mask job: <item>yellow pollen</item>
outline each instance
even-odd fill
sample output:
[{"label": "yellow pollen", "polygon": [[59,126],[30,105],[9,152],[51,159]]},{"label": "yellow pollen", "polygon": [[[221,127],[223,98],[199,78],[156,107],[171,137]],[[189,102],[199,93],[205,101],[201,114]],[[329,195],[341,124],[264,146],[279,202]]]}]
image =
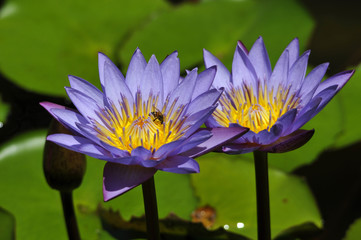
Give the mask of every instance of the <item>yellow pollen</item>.
[{"label": "yellow pollen", "polygon": [[134,124],[140,128],[143,128],[144,123],[145,125],[145,121],[144,117],[140,117],[140,118],[135,120],[134,123]]},{"label": "yellow pollen", "polygon": [[214,111],[213,116],[215,119],[221,126],[228,127],[230,123],[237,123],[244,127],[250,128],[250,130],[256,133],[266,129],[269,131],[279,118],[288,111],[298,107],[300,100],[296,95],[296,93],[290,93],[289,88],[285,89],[279,85],[275,92],[272,88],[269,92],[265,84],[263,88],[260,83],[256,93],[253,88],[246,85],[236,88],[231,84],[227,93],[223,93],[219,101],[221,105]]},{"label": "yellow pollen", "polygon": [[[190,126],[183,126],[187,116],[184,116],[184,106],[182,105],[174,109],[176,102],[172,103],[172,105],[168,107],[169,98],[167,98],[161,110],[157,109],[158,97],[150,96],[148,100],[143,101],[140,93],[138,92],[133,106],[131,107],[126,99],[119,103],[118,109],[114,103],[110,103],[111,106],[104,109],[98,113],[102,121],[100,122],[94,120],[93,123],[94,130],[98,133],[97,137],[103,142],[119,149],[131,152],[134,149],[141,146],[149,150],[154,151],[165,144],[176,140],[183,136],[185,132]],[[166,109],[169,116],[165,115]]]}]

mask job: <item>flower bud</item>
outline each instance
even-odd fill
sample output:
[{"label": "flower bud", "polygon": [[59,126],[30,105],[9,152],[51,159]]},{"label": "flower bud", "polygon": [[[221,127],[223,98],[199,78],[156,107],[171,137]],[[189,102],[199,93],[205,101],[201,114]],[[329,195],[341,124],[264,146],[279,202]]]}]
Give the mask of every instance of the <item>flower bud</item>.
[{"label": "flower bud", "polygon": [[[51,188],[61,191],[71,191],[80,186],[85,172],[86,166],[86,160],[85,155],[64,148],[50,141],[46,141],[44,149],[43,160],[43,168],[44,172],[47,182]],[[48,135],[53,134],[60,133],[71,134],[71,132],[60,124],[58,121],[52,120],[48,133]]]}]

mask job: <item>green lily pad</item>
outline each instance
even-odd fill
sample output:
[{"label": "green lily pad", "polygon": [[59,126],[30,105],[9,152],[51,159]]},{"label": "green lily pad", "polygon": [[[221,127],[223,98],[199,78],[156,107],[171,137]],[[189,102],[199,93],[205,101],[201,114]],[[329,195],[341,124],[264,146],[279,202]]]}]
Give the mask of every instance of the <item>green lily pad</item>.
[{"label": "green lily pad", "polygon": [[291,240],[300,239],[298,240],[305,239],[311,239],[316,236],[320,234],[322,231],[321,229],[312,223],[308,222],[305,223],[297,226],[295,226],[288,229],[287,229],[279,234],[278,236],[273,239],[278,240]]},{"label": "green lily pad", "polygon": [[[54,235],[59,239],[67,239],[66,231],[62,211],[59,193],[48,186],[43,174],[42,161],[42,155],[46,131],[34,131],[20,136],[11,140],[0,148],[0,191],[3,195],[0,199],[0,205],[13,213],[17,222],[16,239],[51,239]],[[132,215],[140,216],[144,213],[143,198],[140,186],[111,201],[104,203],[102,193],[102,176],[104,161],[89,158],[87,162],[87,169],[81,186],[73,192],[75,205],[81,236],[85,239],[113,239],[109,234],[103,231],[100,220],[95,214],[98,204],[120,211],[122,215],[129,219]],[[188,175],[173,174],[158,172],[155,177],[160,217],[164,217],[171,212],[185,219],[190,219],[191,211],[196,208],[197,202],[190,184],[190,179]]]},{"label": "green lily pad", "polygon": [[272,66],[274,66],[284,49],[289,43],[293,39],[297,37],[299,40],[300,48],[300,52],[305,49],[314,26],[315,25],[307,10],[303,7],[299,1],[276,0],[272,1],[258,2],[256,14],[258,14],[253,26],[246,32],[245,32],[240,40],[248,47],[250,47],[258,36],[262,36],[264,40],[270,59]]},{"label": "green lily pad", "polygon": [[249,48],[260,35],[264,38],[273,65],[283,50],[293,38],[299,37],[302,48],[306,45],[314,25],[312,19],[297,1],[291,0],[278,0],[270,2],[250,1],[251,0],[237,1],[221,0],[223,1],[206,1],[196,4],[185,4],[164,13],[157,18],[145,25],[143,29],[132,34],[119,53],[122,62],[129,62],[130,57],[127,53],[137,46],[141,48],[147,58],[154,53],[158,56],[164,56],[178,49],[182,68],[203,65],[202,49],[205,48],[217,56],[227,66],[231,66],[234,50],[239,39]]},{"label": "green lily pad", "polygon": [[[189,239],[200,240],[226,240],[230,239],[235,240],[250,240],[249,238],[227,231],[221,227],[212,231],[205,228],[203,224],[198,222],[191,222],[180,218],[173,214],[169,214],[166,218],[159,219],[159,224],[161,239],[166,240],[185,240]],[[145,217],[132,217],[129,221],[125,221],[121,215],[117,212],[110,210],[99,208],[98,212],[105,228],[119,239],[132,239],[136,237],[146,236],[146,222]]]},{"label": "green lily pad", "polygon": [[42,173],[42,149],[45,138],[45,131],[40,131],[21,136],[9,142],[0,149],[0,191],[3,195],[0,199],[0,205],[12,212],[16,219],[17,224],[16,231],[17,239],[51,239],[54,235],[59,239],[66,239],[66,231],[61,209],[59,193],[49,188]]},{"label": "green lily pad", "polygon": [[164,56],[178,49],[180,59],[181,67],[189,67],[203,62],[202,57],[202,49],[216,50],[215,53],[230,54],[235,48],[236,42],[243,33],[252,26],[257,9],[254,1],[209,1],[196,4],[185,4],[164,13],[157,18],[145,25],[143,29],[134,33],[128,40],[119,52],[122,62],[129,62],[131,56],[125,54],[138,45],[148,59],[153,53],[160,57]]},{"label": "green lily pad", "polygon": [[[222,154],[217,154],[213,153],[199,158],[201,173],[196,175],[192,175],[192,180],[196,193],[200,200],[200,205],[209,205],[216,209],[216,219],[214,228],[223,227],[233,232],[241,234],[252,239],[256,239],[257,232],[256,215],[256,200],[254,166],[252,162],[238,159]],[[312,195],[305,182],[299,178],[272,168],[269,171],[270,192],[271,224],[272,236],[276,236],[283,231],[291,227],[308,222],[314,223],[317,227],[321,227],[321,217]]]},{"label": "green lily pad", "polygon": [[359,240],[361,237],[361,219],[357,219],[350,227],[347,231],[346,234],[345,238],[342,240]]},{"label": "green lily pad", "polygon": [[[74,194],[78,203],[84,205],[91,206],[95,209],[98,203],[102,203],[104,207],[113,208],[111,209],[119,210],[125,220],[129,220],[133,216],[140,216],[144,214],[144,208],[142,190],[140,185],[123,195],[107,202],[103,202],[102,187],[102,181],[103,167],[105,162],[98,159],[88,158],[86,175],[80,188],[76,190]],[[158,209],[160,218],[164,218],[171,212],[184,219],[190,219],[191,213],[196,207],[198,202],[192,190],[189,175],[175,174],[159,171],[155,174],[155,184],[157,195]]]},{"label": "green lily pad", "polygon": [[13,215],[11,213],[0,207],[0,225],[2,228],[2,230],[0,232],[0,239],[7,240],[14,240],[15,238],[15,219]]},{"label": "green lily pad", "polygon": [[[86,79],[99,87],[99,83],[97,63],[97,52],[100,51],[114,58],[113,54],[125,37],[133,30],[168,6],[163,0],[136,0],[132,1],[122,0],[109,0],[105,2],[93,0],[71,1],[64,1],[57,3],[42,0],[26,1],[8,0],[0,11],[0,64],[2,73],[8,78],[20,86],[33,91],[61,96],[65,95],[64,87],[69,85],[67,75],[75,75]],[[135,48],[127,53],[131,56]]]},{"label": "green lily pad", "polygon": [[340,102],[340,110],[339,114],[341,118],[341,122],[340,127],[341,127],[341,131],[339,135],[335,146],[340,148],[351,144],[361,140],[361,127],[360,129],[359,124],[361,117],[361,112],[357,109],[359,109],[360,98],[361,86],[361,66],[358,66],[354,75],[340,92],[337,97]]},{"label": "green lily pad", "polygon": [[5,122],[10,108],[8,104],[4,103],[1,99],[1,96],[0,99],[0,129],[4,124]]}]

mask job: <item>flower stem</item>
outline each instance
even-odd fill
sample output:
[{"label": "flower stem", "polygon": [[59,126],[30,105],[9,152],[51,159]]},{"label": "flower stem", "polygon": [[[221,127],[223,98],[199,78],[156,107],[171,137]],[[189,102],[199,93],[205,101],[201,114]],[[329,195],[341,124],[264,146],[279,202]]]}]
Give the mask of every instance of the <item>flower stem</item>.
[{"label": "flower stem", "polygon": [[257,214],[258,236],[258,240],[271,240],[270,219],[269,193],[268,170],[268,165],[267,152],[255,151],[254,154],[255,169],[256,183],[257,207]]},{"label": "flower stem", "polygon": [[63,208],[63,212],[66,224],[68,236],[69,240],[80,240],[80,236],[76,219],[73,202],[72,191],[60,191],[61,199]]},{"label": "flower stem", "polygon": [[145,211],[146,221],[148,240],[159,240],[160,238],[159,226],[158,215],[157,204],[155,188],[154,180],[154,176],[152,176],[152,177],[142,184],[143,195]]}]

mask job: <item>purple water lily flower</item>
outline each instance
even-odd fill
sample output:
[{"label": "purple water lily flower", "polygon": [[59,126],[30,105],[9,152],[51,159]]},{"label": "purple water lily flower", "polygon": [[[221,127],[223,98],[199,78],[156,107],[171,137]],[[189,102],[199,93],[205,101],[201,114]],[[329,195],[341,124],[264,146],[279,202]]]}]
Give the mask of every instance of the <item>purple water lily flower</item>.
[{"label": "purple water lily flower", "polygon": [[105,54],[99,53],[99,73],[103,93],[84,79],[69,75],[70,87],[66,87],[67,94],[77,109],[73,110],[59,105],[47,102],[41,103],[57,120],[72,131],[74,135],[56,134],[48,136],[47,140],[51,141],[68,149],[107,161],[103,174],[103,193],[105,202],[133,188],[149,179],[159,170],[177,173],[194,173],[199,172],[199,165],[193,158],[203,154],[223,144],[230,139],[235,139],[248,130],[244,129],[232,131],[225,128],[213,129],[198,129],[212,113],[221,94],[220,90],[210,89],[216,72],[215,66],[197,75],[197,69],[190,71],[184,79],[180,78],[180,66],[177,52],[172,53],[160,65],[154,55],[150,59],[148,64],[138,48],[134,54],[129,65],[126,78]]},{"label": "purple water lily flower", "polygon": [[301,130],[300,128],[320,111],[346,83],[355,71],[347,71],[339,73],[321,82],[328,67],[328,62],[315,67],[306,77],[307,63],[311,51],[307,51],[300,56],[298,39],[294,39],[283,52],[272,71],[269,59],[262,37],[259,37],[249,52],[240,41],[237,45],[234,56],[231,74],[219,60],[208,51],[204,49],[204,60],[206,68],[217,66],[217,73],[212,86],[216,88],[224,87],[225,91],[219,100],[220,104],[206,123],[208,127],[234,127],[239,126],[246,127],[251,130],[233,142],[222,147],[222,151],[233,154],[251,152],[257,150],[267,152],[286,152],[297,148],[303,145],[312,137],[314,130]]}]

